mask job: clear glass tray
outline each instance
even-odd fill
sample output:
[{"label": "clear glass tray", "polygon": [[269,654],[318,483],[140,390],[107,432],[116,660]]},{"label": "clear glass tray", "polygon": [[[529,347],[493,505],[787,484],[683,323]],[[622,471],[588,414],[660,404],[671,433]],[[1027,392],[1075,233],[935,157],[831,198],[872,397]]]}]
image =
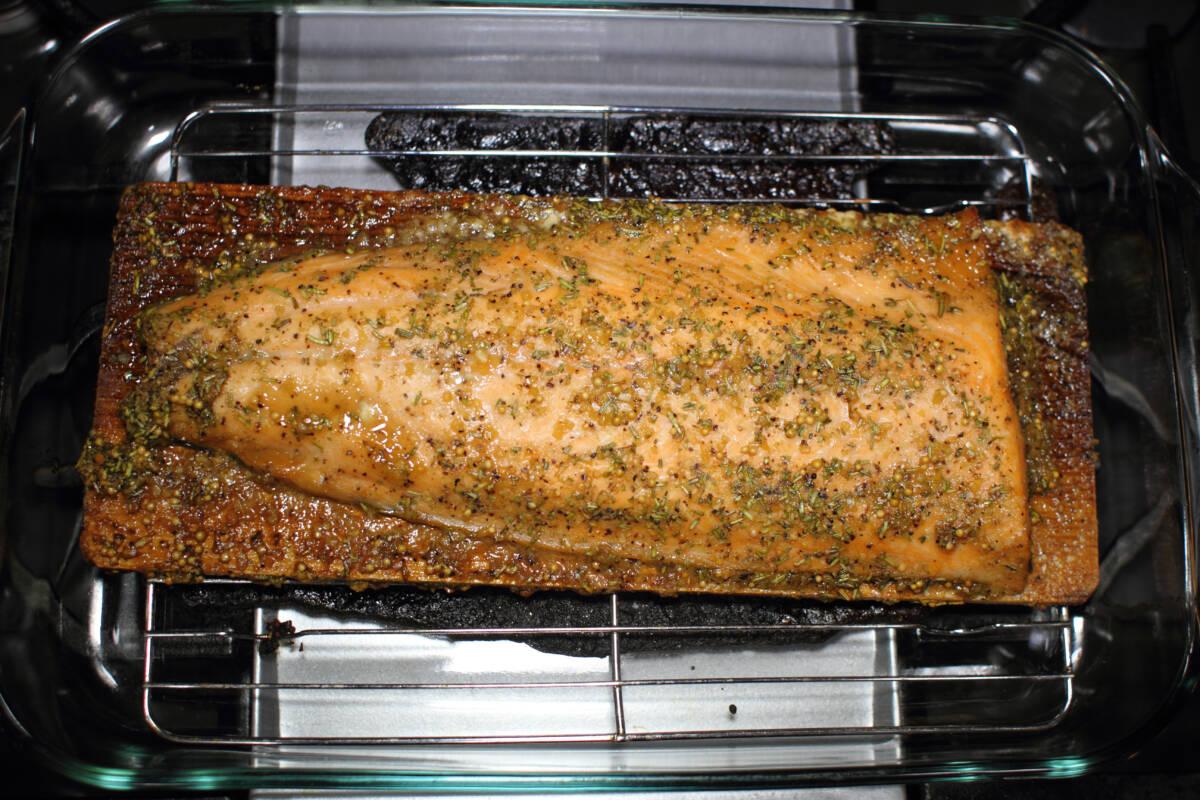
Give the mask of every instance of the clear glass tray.
[{"label": "clear glass tray", "polygon": [[[114,21],[79,42],[48,81],[36,105],[0,139],[0,219],[12,220],[2,334],[6,513],[0,687],[4,709],[41,755],[71,777],[107,788],[329,786],[510,790],[720,787],[1014,774],[1074,775],[1130,750],[1159,727],[1191,680],[1196,617],[1193,512],[1197,409],[1195,317],[1196,189],[1172,165],[1119,81],[1078,45],[1037,28],[760,9],[480,7],[278,8],[244,4],[211,10],[164,7]],[[1086,607],[1046,609],[926,609],[795,604],[781,623],[666,624],[638,597],[562,603],[526,624],[484,627],[321,610],[286,590],[258,594],[238,584],[210,584],[203,593],[92,570],[76,552],[81,490],[72,466],[90,423],[112,225],[120,190],[140,180],[246,181],[394,188],[417,175],[502,174],[519,181],[566,163],[586,196],[664,194],[678,200],[769,200],[937,214],[970,204],[988,216],[1055,217],[1083,232],[1087,247],[1102,556],[1102,585]],[[376,118],[441,121],[463,139],[369,148],[364,133]],[[533,124],[584,133],[531,145],[461,133],[475,124],[511,129]],[[848,127],[873,135],[813,145],[811,136]]]}]

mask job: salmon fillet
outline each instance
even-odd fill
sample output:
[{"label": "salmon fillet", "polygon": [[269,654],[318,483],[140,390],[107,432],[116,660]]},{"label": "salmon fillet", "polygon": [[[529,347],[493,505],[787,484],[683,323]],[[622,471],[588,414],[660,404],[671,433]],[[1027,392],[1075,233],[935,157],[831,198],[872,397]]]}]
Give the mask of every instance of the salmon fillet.
[{"label": "salmon fillet", "polygon": [[[597,589],[621,588],[943,600],[1019,597],[1034,572],[1026,441],[1012,387],[994,265],[998,239],[972,212],[931,219],[769,207],[676,206],[642,201],[599,204],[563,199],[344,192],[361,201],[349,248],[312,253],[314,228],[290,251],[270,239],[248,239],[219,275],[197,275],[151,290],[111,315],[105,353],[129,352],[126,378],[101,381],[95,433],[80,463],[89,481],[83,548],[96,563],[186,578],[204,574]],[[149,196],[177,203],[180,189],[148,187]],[[129,537],[163,522],[171,533]],[[278,236],[288,224],[268,220],[262,227]]]}]

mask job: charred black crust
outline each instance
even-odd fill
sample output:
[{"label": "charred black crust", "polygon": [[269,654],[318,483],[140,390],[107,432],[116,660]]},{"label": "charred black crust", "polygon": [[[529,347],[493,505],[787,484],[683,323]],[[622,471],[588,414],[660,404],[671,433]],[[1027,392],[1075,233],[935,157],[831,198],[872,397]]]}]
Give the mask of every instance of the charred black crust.
[{"label": "charred black crust", "polygon": [[[434,191],[462,190],[547,196],[561,194],[625,197],[691,197],[716,200],[752,197],[786,200],[853,197],[854,183],[872,170],[870,161],[817,163],[791,160],[732,165],[726,157],[733,154],[794,155],[880,154],[894,150],[891,132],[883,123],[861,121],[707,115],[654,114],[611,117],[519,117],[473,112],[390,111],[376,116],[366,127],[365,143],[394,174],[398,188]],[[438,150],[602,151],[607,145],[617,153],[637,153],[639,158],[612,157],[606,167],[598,158],[558,157],[451,158],[415,155],[394,156],[387,153]],[[685,153],[697,157],[685,166],[674,160],[652,158],[656,154]]]}]

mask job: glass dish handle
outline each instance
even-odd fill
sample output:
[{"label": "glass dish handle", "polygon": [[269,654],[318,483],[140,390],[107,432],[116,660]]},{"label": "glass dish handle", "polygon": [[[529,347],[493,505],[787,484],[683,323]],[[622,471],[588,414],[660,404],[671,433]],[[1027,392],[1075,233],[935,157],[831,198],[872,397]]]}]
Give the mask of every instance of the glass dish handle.
[{"label": "glass dish handle", "polygon": [[[1150,130],[1151,150],[1157,159],[1156,170],[1163,252],[1168,269],[1168,279],[1172,297],[1173,319],[1180,362],[1179,370],[1184,408],[1183,435],[1193,477],[1200,466],[1200,182],[1171,157],[1160,139]],[[1190,489],[1193,508],[1200,507],[1200,490],[1194,477]],[[1193,553],[1200,551],[1200,541],[1194,541]]]},{"label": "glass dish handle", "polygon": [[[4,331],[4,310],[7,306],[11,254],[15,231],[15,222],[21,158],[23,147],[26,113],[22,107],[0,134],[0,338]],[[0,560],[7,551],[6,528],[0,527]],[[0,393],[0,402],[12,402],[8,392]],[[0,366],[0,380],[4,379],[6,371]],[[6,348],[0,348],[0,353],[7,352]]]},{"label": "glass dish handle", "polygon": [[[0,310],[5,306],[3,299],[6,294],[17,204],[16,200],[20,170],[20,164],[23,147],[26,112],[22,107],[14,116],[0,135]],[[4,329],[0,319],[0,330]]]}]

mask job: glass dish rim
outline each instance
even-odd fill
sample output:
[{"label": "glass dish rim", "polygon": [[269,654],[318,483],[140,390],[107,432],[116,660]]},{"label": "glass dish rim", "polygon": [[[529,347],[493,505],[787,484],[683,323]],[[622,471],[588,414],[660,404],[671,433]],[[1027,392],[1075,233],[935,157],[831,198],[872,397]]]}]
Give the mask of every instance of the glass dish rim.
[{"label": "glass dish rim", "polygon": [[[36,740],[17,718],[0,691],[0,710],[14,731],[29,742],[35,758],[69,779],[102,789],[181,788],[210,791],[237,788],[295,787],[330,788],[352,785],[367,788],[564,792],[630,789],[708,789],[778,785],[802,780],[807,785],[856,784],[920,780],[975,780],[1005,776],[1064,778],[1079,776],[1134,749],[1157,733],[1170,717],[1181,693],[1191,692],[1200,677],[1196,661],[1198,585],[1195,560],[1192,455],[1181,442],[1179,456],[1184,485],[1183,510],[1185,599],[1192,612],[1186,630],[1186,646],[1172,690],[1144,723],[1120,739],[1084,756],[1016,760],[1005,763],[970,762],[854,769],[835,772],[822,768],[705,775],[665,772],[630,775],[594,773],[439,773],[408,770],[280,769],[268,773],[256,768],[195,768],[173,771],[112,767],[78,758]],[[426,14],[454,15],[486,12],[519,15],[634,15],[647,18],[695,18],[771,20],[803,24],[863,25],[1030,36],[1064,51],[1107,84],[1127,120],[1153,207],[1155,250],[1160,269],[1166,272],[1162,206],[1156,181],[1160,170],[1181,174],[1154,132],[1128,86],[1088,47],[1064,34],[1019,19],[922,14],[884,15],[866,12],[720,4],[707,5],[589,0],[402,0],[391,5],[251,0],[192,4],[182,0],[156,0],[148,6],[101,23],[72,44],[42,81],[27,115],[18,194],[26,186],[29,158],[37,137],[38,113],[49,93],[91,47],[126,28],[162,15],[273,13],[340,15],[365,13],[390,16]],[[1178,417],[1182,429],[1189,429],[1176,331],[1170,330],[1170,348]],[[1164,281],[1168,307],[1174,307],[1169,280]]]}]

